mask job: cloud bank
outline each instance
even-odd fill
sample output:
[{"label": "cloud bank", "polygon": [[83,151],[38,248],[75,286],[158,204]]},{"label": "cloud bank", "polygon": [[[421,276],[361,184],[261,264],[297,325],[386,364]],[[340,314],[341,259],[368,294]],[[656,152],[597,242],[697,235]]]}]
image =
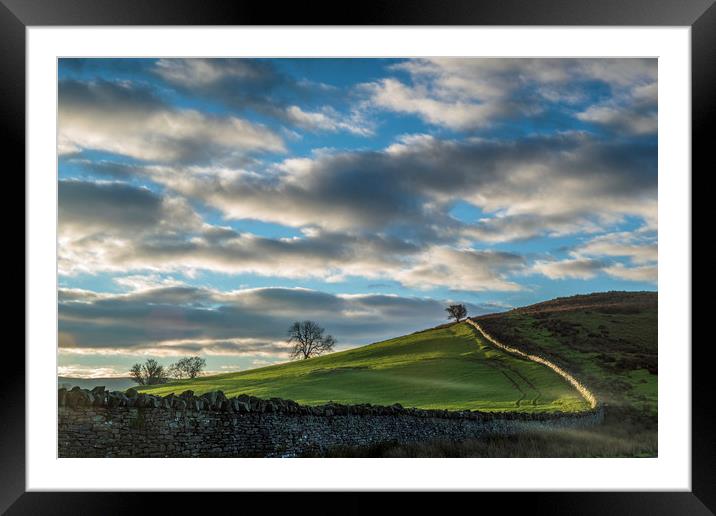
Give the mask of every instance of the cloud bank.
[{"label": "cloud bank", "polygon": [[[210,289],[180,285],[168,287],[151,287],[119,294],[101,294],[75,289],[59,289],[59,312],[60,352],[71,355],[96,354],[128,354],[160,356],[178,356],[188,354],[231,356],[265,356],[287,358],[289,349],[286,332],[294,320],[312,319],[320,321],[327,331],[337,337],[341,347],[376,341],[388,331],[398,335],[444,322],[444,300],[388,295],[340,295],[300,288],[261,288],[223,292]],[[472,314],[484,313],[492,307],[467,304]]]}]

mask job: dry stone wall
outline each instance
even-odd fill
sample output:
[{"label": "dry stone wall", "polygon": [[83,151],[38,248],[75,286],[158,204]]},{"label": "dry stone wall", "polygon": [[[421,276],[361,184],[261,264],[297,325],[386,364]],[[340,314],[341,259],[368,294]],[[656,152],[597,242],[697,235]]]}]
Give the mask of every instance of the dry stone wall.
[{"label": "dry stone wall", "polygon": [[471,319],[465,321],[472,326],[492,344],[502,350],[543,365],[551,369],[556,373],[561,376],[576,389],[589,405],[593,409],[597,408],[599,404],[595,395],[583,384],[571,374],[544,357],[538,355],[526,353],[516,348],[503,344],[487,333],[478,323]]},{"label": "dry stone wall", "polygon": [[274,398],[267,400],[244,395],[228,399],[220,390],[198,396],[190,391],[164,397],[143,394],[131,389],[123,393],[98,387],[90,391],[78,388],[58,390],[58,457],[243,457],[297,456],[307,452],[316,454],[337,446],[357,446],[388,442],[415,442],[477,438],[490,432],[511,433],[524,430],[590,426],[602,422],[603,414],[599,406],[581,413],[555,413],[543,414],[432,410],[405,408],[398,404],[389,406],[327,404],[320,406],[303,406],[293,401]]}]

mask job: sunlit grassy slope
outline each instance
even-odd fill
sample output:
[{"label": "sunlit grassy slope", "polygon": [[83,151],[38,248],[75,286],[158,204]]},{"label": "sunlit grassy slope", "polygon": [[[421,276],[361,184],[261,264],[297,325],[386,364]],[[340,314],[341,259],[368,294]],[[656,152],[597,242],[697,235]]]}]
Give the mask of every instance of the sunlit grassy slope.
[{"label": "sunlit grassy slope", "polygon": [[572,387],[548,368],[507,354],[480,340],[469,326],[462,324],[430,330],[316,358],[234,373],[210,376],[142,389],[153,394],[180,393],[188,388],[198,394],[220,389],[228,396],[248,394],[263,398],[276,397],[291,399],[303,404],[320,404],[332,401],[345,404],[366,403],[385,405],[399,403],[407,407],[457,409],[476,409],[488,411],[575,411],[587,408],[586,403]]}]

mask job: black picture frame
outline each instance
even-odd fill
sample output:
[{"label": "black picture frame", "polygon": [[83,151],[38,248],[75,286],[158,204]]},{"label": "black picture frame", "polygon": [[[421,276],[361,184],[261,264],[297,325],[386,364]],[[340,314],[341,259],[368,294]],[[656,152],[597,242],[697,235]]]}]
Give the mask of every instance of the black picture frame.
[{"label": "black picture frame", "polygon": [[[692,179],[696,169],[706,174],[711,143],[706,134],[714,122],[716,81],[716,8],[713,0],[425,0],[363,1],[352,5],[336,2],[329,4],[246,2],[177,0],[0,0],[0,133],[7,146],[4,154],[17,168],[6,167],[7,177],[14,175],[18,181],[25,164],[25,30],[28,26],[141,25],[434,25],[691,26],[692,120]],[[503,512],[518,508],[553,514],[716,514],[716,432],[709,408],[713,389],[709,379],[708,342],[694,342],[692,348],[692,490],[688,492],[477,493],[453,495],[477,508],[486,502],[497,502]],[[148,506],[145,493],[53,493],[25,492],[25,355],[14,342],[4,348],[13,365],[2,372],[0,395],[0,510],[12,514],[88,514],[143,513]],[[196,503],[220,507],[230,494],[208,493],[202,494],[154,494],[167,512],[184,512]],[[270,505],[271,512],[303,505],[304,494],[242,493],[242,510],[249,510],[249,501]],[[342,500],[340,512],[364,513],[382,506],[381,494],[353,495],[350,504]],[[334,502],[311,503],[312,513],[336,513]],[[402,510],[414,504],[424,506],[424,495],[413,493]]]}]

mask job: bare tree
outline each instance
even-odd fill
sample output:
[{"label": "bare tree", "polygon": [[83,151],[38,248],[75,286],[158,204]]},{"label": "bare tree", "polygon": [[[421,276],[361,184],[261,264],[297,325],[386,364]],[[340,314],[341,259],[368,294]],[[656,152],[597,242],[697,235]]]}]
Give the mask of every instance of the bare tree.
[{"label": "bare tree", "polygon": [[143,371],[142,369],[142,365],[138,363],[135,363],[130,370],[130,375],[135,381],[141,385],[145,384]]},{"label": "bare tree", "polygon": [[130,375],[135,381],[141,385],[151,385],[163,383],[167,382],[167,375],[163,367],[155,359],[149,359],[143,364],[135,363],[130,370]]},{"label": "bare tree", "polygon": [[292,359],[307,359],[311,357],[320,355],[326,352],[332,351],[336,342],[335,338],[330,335],[324,335],[325,329],[320,326],[315,322],[306,320],[301,322],[297,321],[292,324],[288,332],[289,337],[288,342],[294,344],[291,356]]},{"label": "bare tree", "polygon": [[191,357],[185,357],[170,366],[169,370],[169,374],[173,377],[180,379],[184,378],[188,378],[192,379],[201,373],[206,364],[206,360],[198,356]]},{"label": "bare tree", "polygon": [[461,320],[467,316],[467,310],[463,304],[457,304],[455,305],[451,305],[445,309],[448,313],[448,319],[455,319],[458,324]]}]

